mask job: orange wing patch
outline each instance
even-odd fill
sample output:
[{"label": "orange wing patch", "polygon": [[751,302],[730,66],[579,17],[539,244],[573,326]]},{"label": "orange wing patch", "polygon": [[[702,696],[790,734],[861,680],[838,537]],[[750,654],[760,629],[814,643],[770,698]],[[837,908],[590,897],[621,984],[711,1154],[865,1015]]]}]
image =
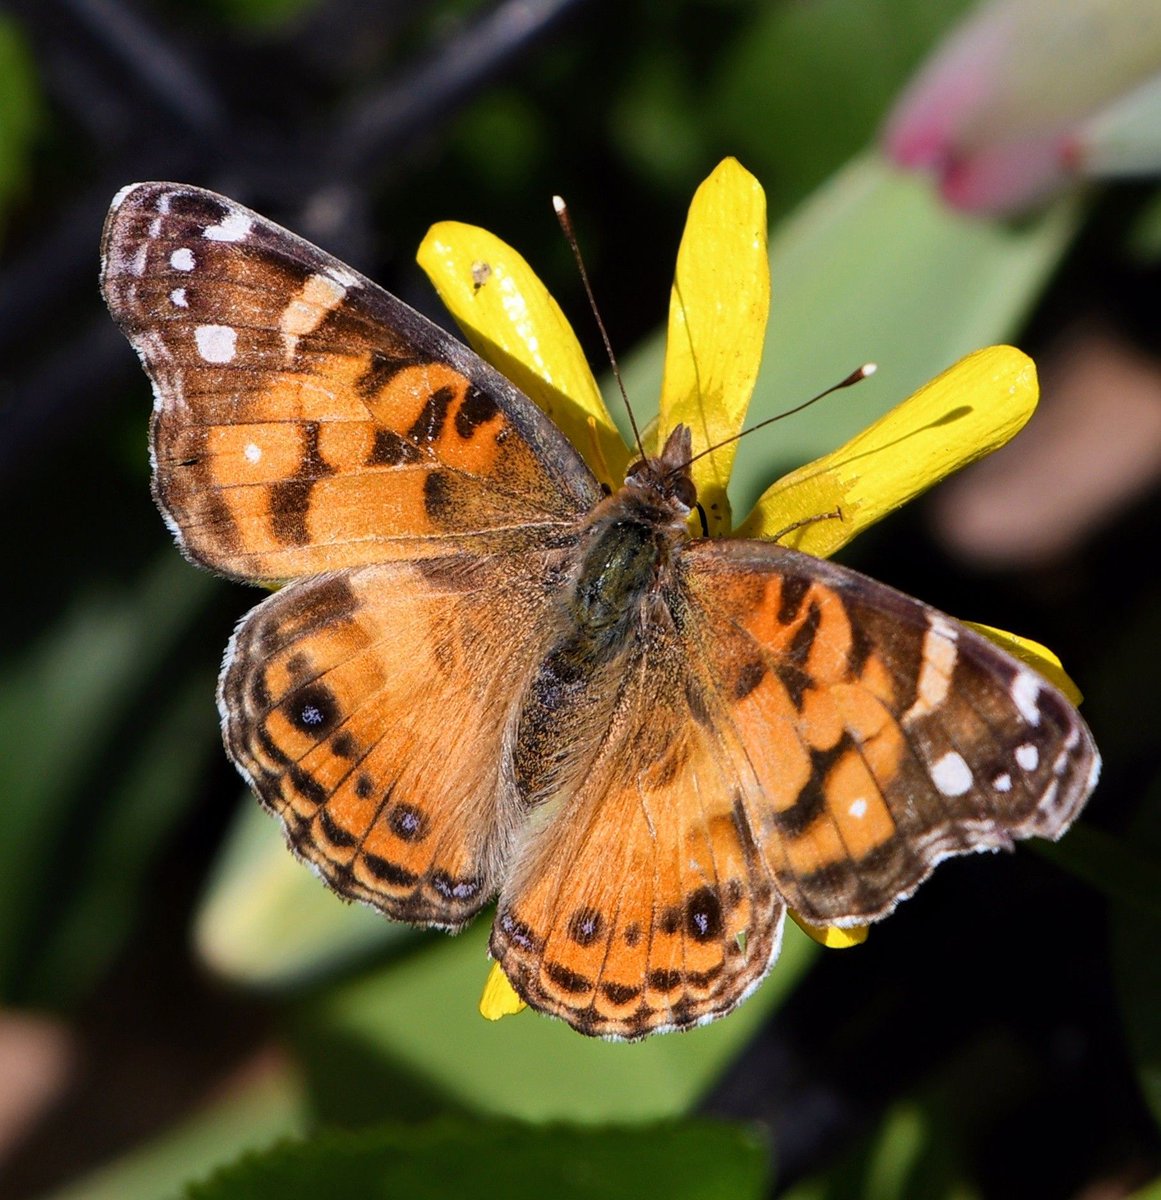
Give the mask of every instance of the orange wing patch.
[{"label": "orange wing patch", "polygon": [[[515,793],[501,772],[502,748],[540,642],[520,630],[530,620],[550,630],[544,583],[529,560],[451,558],[415,564],[381,564],[296,582],[262,603],[242,624],[228,655],[219,695],[227,749],[266,805],[281,817],[291,844],[340,894],[372,903],[395,918],[452,929],[460,927],[494,894],[519,812]],[[482,657],[493,670],[477,670]]]},{"label": "orange wing patch", "polygon": [[728,1011],[760,981],[776,957],[784,909],[756,845],[731,767],[733,756],[722,744],[705,698],[689,697],[677,639],[653,645],[646,663],[626,661],[617,675],[626,680],[610,738],[580,788],[567,798],[569,820],[550,819],[517,854],[517,865],[501,896],[490,948],[518,992],[535,1007],[562,1017],[584,1033],[630,1040],[661,1030],[691,1027]]}]

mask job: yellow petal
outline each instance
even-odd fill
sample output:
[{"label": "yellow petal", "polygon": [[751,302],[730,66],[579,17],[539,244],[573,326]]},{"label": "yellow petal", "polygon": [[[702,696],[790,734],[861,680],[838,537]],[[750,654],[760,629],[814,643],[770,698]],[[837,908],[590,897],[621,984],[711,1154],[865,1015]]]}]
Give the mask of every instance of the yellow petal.
[{"label": "yellow petal", "polygon": [[479,1005],[480,1014],[487,1020],[496,1021],[504,1017],[518,1013],[527,1007],[526,1003],[518,996],[498,963],[493,963],[482,994]]},{"label": "yellow petal", "polygon": [[[948,475],[1002,446],[1024,426],[1039,400],[1034,362],[1019,350],[1004,345],[976,351],[959,362],[837,450],[789,474],[768,489],[736,533],[739,537],[776,538],[798,522],[805,522],[781,539],[782,544],[827,558],[863,530]],[[841,520],[827,515],[841,513]]]},{"label": "yellow petal", "polygon": [[1083,697],[1078,687],[1063,669],[1060,659],[1048,648],[1037,642],[987,625],[965,621],[966,625],[980,633],[1004,650],[1029,666],[1059,690],[1075,705],[1079,705]]},{"label": "yellow petal", "polygon": [[416,258],[474,349],[538,404],[581,453],[599,479],[614,488],[621,486],[630,455],[608,412],[582,350],[564,314],[529,265],[514,249],[482,228],[456,222],[442,222],[430,227]]},{"label": "yellow petal", "polygon": [[868,926],[855,926],[844,928],[833,926],[819,926],[808,923],[791,909],[789,914],[796,924],[812,939],[825,947],[833,949],[843,949],[862,944],[868,938]]},{"label": "yellow petal", "polygon": [[[678,257],[671,298],[659,421],[663,440],[679,421],[692,428],[694,453],[740,433],[760,363],[770,300],[765,193],[758,182],[735,159],[725,159],[694,194]],[[733,442],[693,464],[693,474],[700,499],[707,512],[711,534],[720,535],[730,532],[730,513],[726,489],[737,445]]]}]

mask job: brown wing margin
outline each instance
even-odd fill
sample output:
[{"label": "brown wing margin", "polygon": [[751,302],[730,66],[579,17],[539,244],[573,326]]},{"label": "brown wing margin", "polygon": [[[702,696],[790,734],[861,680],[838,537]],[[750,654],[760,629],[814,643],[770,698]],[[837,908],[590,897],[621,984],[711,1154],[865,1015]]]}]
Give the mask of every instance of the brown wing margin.
[{"label": "brown wing margin", "polygon": [[599,486],[573,447],[535,405],[464,345],[350,268],[305,241],[224,197],[182,184],[144,183],[122,190],[110,211],[102,243],[102,287],[113,316],[135,346],[155,387],[152,449],[157,501],[187,554],[204,565],[242,579],[283,579],[366,562],[444,553],[473,539],[494,542],[517,528],[571,523],[600,498]]}]

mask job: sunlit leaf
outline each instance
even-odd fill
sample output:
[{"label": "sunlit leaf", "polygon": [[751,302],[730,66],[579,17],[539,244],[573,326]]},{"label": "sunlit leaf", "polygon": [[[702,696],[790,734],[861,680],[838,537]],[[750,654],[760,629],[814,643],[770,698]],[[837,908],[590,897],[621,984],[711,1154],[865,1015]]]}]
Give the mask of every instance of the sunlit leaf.
[{"label": "sunlit leaf", "polygon": [[275,1195],[282,1200],[315,1200],[320,1196],[401,1197],[417,1200],[462,1196],[571,1200],[635,1200],[648,1195],[674,1200],[757,1200],[766,1193],[766,1150],[753,1132],[728,1126],[694,1122],[645,1128],[599,1130],[522,1126],[509,1122],[442,1121],[432,1125],[390,1127],[351,1134],[329,1132],[306,1141],[280,1145],[263,1154],[250,1156],[186,1191],[188,1200],[264,1200]]},{"label": "sunlit leaf", "polygon": [[217,974],[246,985],[267,988],[299,985],[351,964],[384,947],[403,943],[415,936],[410,927],[389,920],[365,905],[347,903],[328,889],[308,867],[293,857],[278,821],[262,810],[253,795],[247,791],[213,872],[195,922],[195,941],[200,957]]}]

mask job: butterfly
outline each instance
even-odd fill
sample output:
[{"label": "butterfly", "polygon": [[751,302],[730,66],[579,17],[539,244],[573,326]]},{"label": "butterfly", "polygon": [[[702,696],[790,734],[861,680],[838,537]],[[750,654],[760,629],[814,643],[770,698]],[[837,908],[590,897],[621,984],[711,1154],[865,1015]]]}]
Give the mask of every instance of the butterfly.
[{"label": "butterfly", "polygon": [[787,908],[814,925],[856,926],[886,916],[948,856],[1010,847],[1018,837],[1060,837],[1095,786],[1100,760],[1088,729],[1070,703],[1046,681],[966,626],[864,575],[773,542],[695,537],[691,431],[680,424],[609,493],[554,424],[507,380],[458,341],[334,257],[224,197],[183,184],[142,183],[116,196],[103,235],[102,292],[153,382],[153,494],[182,551],[194,562],[238,581],[283,585],[242,620],[226,652],[218,694],[225,748],[264,806],[280,818],[290,845],[339,894],[416,924],[455,932],[496,899],[490,951],[522,999],[587,1034],[627,1040],[704,1023],[729,1011],[758,985],[776,959]]}]

